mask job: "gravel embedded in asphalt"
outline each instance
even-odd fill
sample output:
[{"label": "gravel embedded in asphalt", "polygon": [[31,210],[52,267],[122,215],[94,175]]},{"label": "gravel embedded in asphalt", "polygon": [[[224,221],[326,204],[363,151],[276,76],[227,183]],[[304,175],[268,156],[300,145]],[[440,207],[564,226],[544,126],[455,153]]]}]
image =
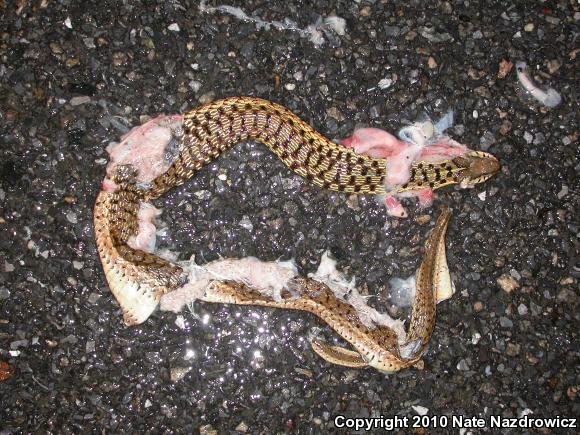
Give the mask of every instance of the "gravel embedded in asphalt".
[{"label": "gravel embedded in asphalt", "polygon": [[[337,414],[354,417],[430,415],[569,417],[580,416],[578,359],[579,191],[577,72],[580,53],[575,46],[580,10],[574,2],[450,2],[316,2],[227,2],[253,17],[303,29],[318,22],[316,36],[236,18],[223,11],[200,11],[196,2],[80,2],[32,0],[0,3],[0,363],[0,432],[184,432],[315,433],[331,431]],[[293,174],[262,145],[249,142],[232,149],[187,184],[156,201],[167,229],[159,243],[199,262],[251,255],[267,260],[294,258],[302,275],[315,270],[323,250],[330,249],[344,272],[367,284],[373,306],[385,307],[388,278],[413,274],[419,263],[423,241],[444,203],[453,210],[447,241],[449,265],[457,288],[456,296],[438,306],[438,322],[422,367],[387,376],[373,370],[352,370],[328,365],[310,350],[309,339],[316,334],[333,341],[333,333],[310,314],[258,308],[195,304],[191,313],[157,313],[143,325],[127,329],[104,279],[93,239],[92,207],[105,171],[107,144],[158,113],[180,113],[210,100],[235,95],[261,96],[286,106],[332,140],[346,137],[358,126],[374,126],[393,132],[426,114],[435,119],[454,108],[456,121],[450,135],[463,144],[495,154],[503,164],[500,174],[471,190],[441,189],[432,209],[422,211],[412,204],[408,220],[389,220],[377,200],[321,191]],[[525,95],[508,63],[525,60],[536,81],[561,93],[562,105],[548,110]],[[318,20],[335,15],[347,20],[344,35]]]}]

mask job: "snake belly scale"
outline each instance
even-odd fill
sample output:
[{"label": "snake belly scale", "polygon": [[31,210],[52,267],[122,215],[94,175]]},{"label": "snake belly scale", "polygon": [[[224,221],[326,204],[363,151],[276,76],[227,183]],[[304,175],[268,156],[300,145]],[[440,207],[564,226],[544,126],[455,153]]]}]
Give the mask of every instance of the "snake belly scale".
[{"label": "snake belly scale", "polygon": [[[140,187],[131,168],[119,164],[113,171],[112,177],[117,185],[116,190],[100,192],[95,203],[94,218],[97,248],[110,289],[121,306],[127,325],[143,323],[158,304],[161,296],[183,284],[185,277],[181,267],[153,254],[130,248],[128,239],[137,233],[139,225],[137,215],[141,203],[155,199],[174,187],[182,184],[236,143],[253,140],[263,143],[293,171],[320,187],[341,192],[364,194],[385,194],[386,161],[358,154],[352,150],[329,140],[282,106],[268,101],[249,97],[235,97],[209,103],[185,114],[183,120],[183,137],[178,154],[167,171],[153,180],[147,188]],[[215,282],[202,300],[213,302],[262,305],[312,312],[323,320],[355,348],[357,352],[313,341],[313,349],[328,361],[353,367],[370,365],[384,371],[395,371],[410,365],[418,358],[419,353],[408,359],[400,357],[393,331],[385,327],[370,330],[361,325],[347,304],[339,300],[324,284],[305,278],[295,280],[295,285],[302,290],[300,298],[287,298],[280,302],[275,302],[240,284],[229,282]],[[433,189],[471,179],[480,182],[490,177],[499,167],[495,158],[487,153],[474,152],[466,156],[441,162],[440,166],[416,161],[413,173],[423,174],[398,188],[398,192],[419,189],[427,182]],[[413,310],[411,335],[421,340],[421,351],[432,333],[434,321],[434,297],[420,300],[416,299],[427,316]],[[445,229],[429,248],[436,253],[425,260],[425,285],[432,293],[438,274],[432,273],[447,267],[440,262]],[[447,216],[438,228],[447,227]],[[413,318],[423,319],[420,325]],[[416,170],[424,165],[428,170]]]}]

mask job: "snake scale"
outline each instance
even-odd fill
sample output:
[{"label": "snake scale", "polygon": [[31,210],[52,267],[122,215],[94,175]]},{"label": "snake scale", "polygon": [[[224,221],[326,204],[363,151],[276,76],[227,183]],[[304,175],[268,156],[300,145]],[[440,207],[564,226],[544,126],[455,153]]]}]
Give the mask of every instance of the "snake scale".
[{"label": "snake scale", "polygon": [[[131,325],[143,322],[157,306],[161,296],[185,283],[184,272],[180,266],[150,253],[131,248],[127,241],[140,230],[137,215],[141,203],[153,200],[194,176],[200,169],[237,143],[252,140],[263,143],[290,169],[320,188],[349,193],[378,195],[390,193],[385,184],[386,160],[359,154],[326,138],[284,107],[262,99],[247,97],[236,97],[210,102],[183,115],[183,134],[177,155],[167,170],[145,187],[137,183],[135,168],[121,164],[113,169],[112,178],[116,184],[116,189],[98,193],[94,209],[94,220],[97,248],[110,289],[121,306],[126,324]],[[443,210],[426,245],[426,254],[417,275],[417,287],[407,341],[414,348],[409,356],[402,357],[396,335],[390,328],[382,326],[372,329],[363,325],[350,305],[336,297],[325,284],[306,278],[295,278],[291,284],[300,291],[298,297],[285,293],[282,301],[276,301],[240,283],[214,281],[201,301],[266,306],[307,311],[317,315],[354,347],[355,351],[340,347],[327,345],[316,340],[312,342],[313,349],[327,361],[351,367],[371,366],[389,373],[415,364],[432,335],[435,319],[435,296],[439,287],[451,285],[445,259],[444,237],[450,214],[448,210]],[[412,167],[410,181],[396,188],[396,193],[418,190],[427,187],[434,189],[453,184],[476,184],[490,178],[500,168],[494,156],[482,152],[472,151],[466,155],[438,162],[415,162]]]}]

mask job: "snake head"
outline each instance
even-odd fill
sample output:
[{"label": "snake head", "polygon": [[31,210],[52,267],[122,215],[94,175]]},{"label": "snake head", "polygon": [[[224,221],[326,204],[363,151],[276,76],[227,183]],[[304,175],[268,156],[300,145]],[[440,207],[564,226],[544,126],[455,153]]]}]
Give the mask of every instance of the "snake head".
[{"label": "snake head", "polygon": [[458,167],[463,169],[458,173],[460,183],[460,187],[465,188],[472,187],[489,179],[499,171],[500,165],[496,157],[491,154],[479,151],[472,151],[464,155],[453,159],[453,163]]}]

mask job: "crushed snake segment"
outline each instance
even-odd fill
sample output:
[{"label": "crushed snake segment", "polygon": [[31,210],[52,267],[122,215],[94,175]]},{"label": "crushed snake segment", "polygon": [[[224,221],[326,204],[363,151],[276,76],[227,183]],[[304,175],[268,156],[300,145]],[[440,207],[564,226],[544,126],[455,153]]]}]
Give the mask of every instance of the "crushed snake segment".
[{"label": "crushed snake segment", "polygon": [[[466,187],[485,181],[499,170],[499,163],[492,155],[445,143],[423,149],[417,154],[401,184],[393,184],[388,176],[389,158],[381,158],[357,153],[353,148],[337,144],[326,138],[285,108],[269,101],[247,97],[235,97],[209,103],[182,115],[155,118],[165,131],[150,130],[154,123],[133,130],[122,139],[132,147],[128,153],[121,148],[110,147],[118,157],[107,168],[107,176],[94,206],[95,235],[99,255],[108,284],[123,311],[125,323],[130,326],[144,322],[158,306],[162,295],[199,283],[180,265],[155,255],[155,229],[152,222],[158,212],[149,202],[191,178],[202,168],[238,142],[252,140],[263,143],[290,169],[320,188],[342,192],[360,194],[418,196],[425,202],[431,201],[430,191],[448,185],[457,184]],[[286,284],[275,286],[274,294],[261,292],[251,276],[243,280],[215,277],[209,267],[202,268],[204,284],[197,286],[199,301],[267,306],[311,312],[320,318],[355,349],[351,350],[317,341],[312,342],[315,352],[330,362],[351,367],[370,366],[389,373],[410,366],[418,361],[433,331],[436,301],[450,297],[453,291],[445,256],[444,237],[450,214],[446,209],[441,215],[427,243],[425,257],[417,275],[417,288],[408,336],[386,324],[369,325],[348,300],[337,296],[327,284],[314,279],[296,277],[290,266]],[[159,138],[163,145],[151,154],[148,143],[149,138]],[[141,154],[149,156],[143,164],[134,156]]]}]

